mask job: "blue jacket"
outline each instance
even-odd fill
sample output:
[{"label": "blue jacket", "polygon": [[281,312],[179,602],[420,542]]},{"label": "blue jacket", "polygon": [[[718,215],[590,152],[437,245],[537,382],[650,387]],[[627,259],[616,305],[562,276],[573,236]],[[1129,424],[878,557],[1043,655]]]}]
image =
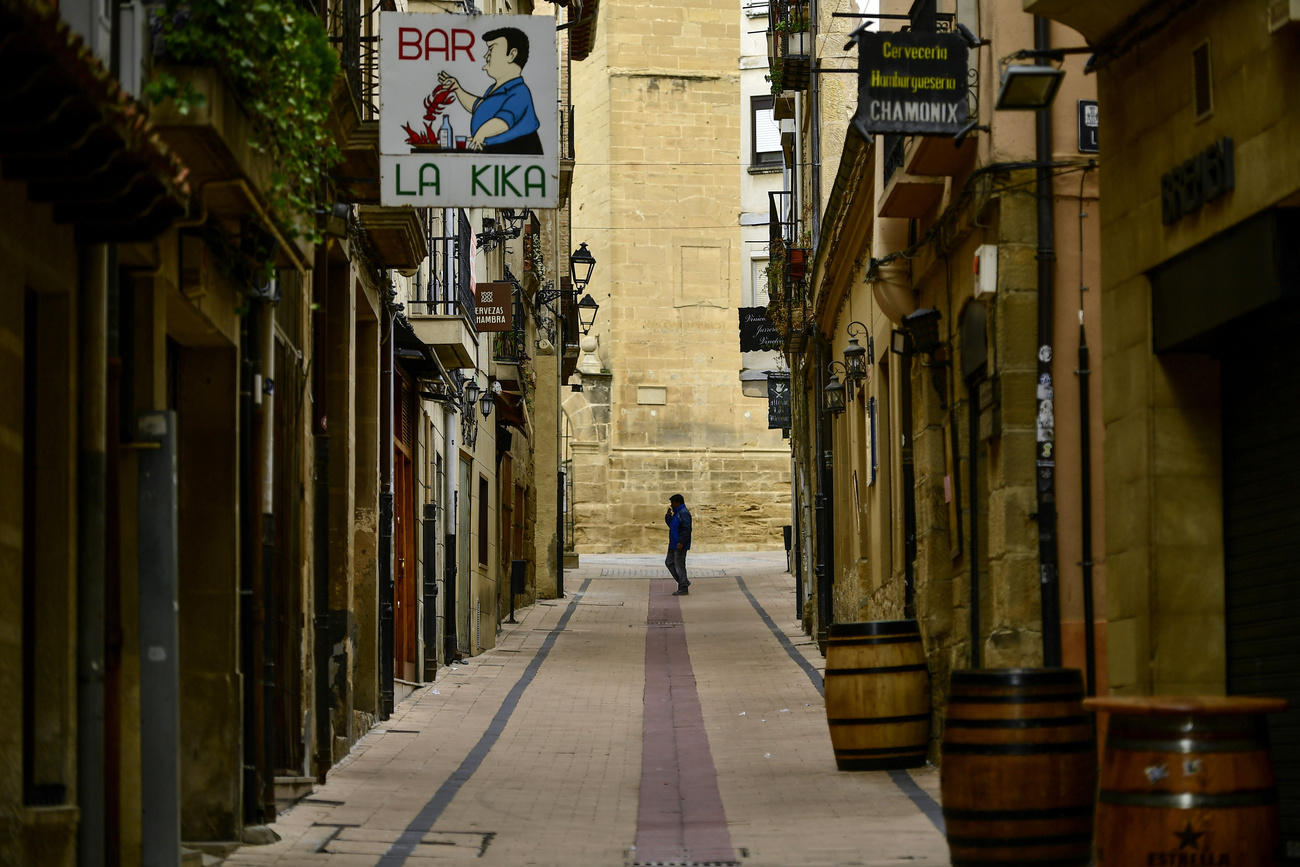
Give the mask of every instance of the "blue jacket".
[{"label": "blue jacket", "polygon": [[692,522],[691,515],[686,506],[682,504],[676,508],[672,515],[665,515],[665,521],[669,529],[669,549],[676,549],[678,543],[682,542],[684,550],[689,550],[691,546],[692,530]]}]

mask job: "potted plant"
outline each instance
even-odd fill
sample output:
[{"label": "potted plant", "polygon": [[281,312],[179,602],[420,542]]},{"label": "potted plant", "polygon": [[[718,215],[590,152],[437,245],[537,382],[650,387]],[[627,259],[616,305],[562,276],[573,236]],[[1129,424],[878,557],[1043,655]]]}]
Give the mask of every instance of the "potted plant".
[{"label": "potted plant", "polygon": [[777,30],[784,35],[786,56],[810,56],[811,48],[808,5],[799,3],[789,7],[786,15],[777,25]]}]

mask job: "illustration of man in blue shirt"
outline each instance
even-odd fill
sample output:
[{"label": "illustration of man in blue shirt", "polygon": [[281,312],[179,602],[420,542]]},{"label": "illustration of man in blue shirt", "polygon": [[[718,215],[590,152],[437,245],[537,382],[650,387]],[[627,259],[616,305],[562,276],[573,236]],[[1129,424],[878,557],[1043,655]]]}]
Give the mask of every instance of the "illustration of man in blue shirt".
[{"label": "illustration of man in blue shirt", "polygon": [[519,29],[506,27],[485,32],[482,38],[486,46],[483,68],[495,83],[481,96],[468,92],[455,77],[440,71],[438,77],[440,84],[452,84],[459,103],[471,114],[471,135],[466,144],[469,150],[493,153],[542,155],[543,151],[538,131],[539,124],[531,93],[522,77],[522,70],[528,59],[529,47],[527,36]]}]

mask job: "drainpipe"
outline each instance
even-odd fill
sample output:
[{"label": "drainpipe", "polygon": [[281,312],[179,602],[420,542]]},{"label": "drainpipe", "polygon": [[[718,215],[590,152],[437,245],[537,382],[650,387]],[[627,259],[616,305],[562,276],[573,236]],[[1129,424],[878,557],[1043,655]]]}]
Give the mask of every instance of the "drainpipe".
[{"label": "drainpipe", "polygon": [[276,653],[275,649],[276,617],[275,571],[276,563],[276,530],[274,510],[274,454],[275,418],[274,403],[276,302],[268,300],[261,304],[262,329],[259,335],[260,342],[262,386],[253,399],[261,404],[261,424],[259,442],[261,473],[260,503],[261,547],[261,591],[262,629],[258,638],[262,645],[262,665],[258,673],[262,703],[261,726],[263,774],[261,795],[265,822],[275,821],[276,803],[274,765]]},{"label": "drainpipe", "polygon": [[[820,234],[820,112],[819,101],[820,87],[819,74],[815,68],[810,71],[809,106],[810,115],[809,160],[810,179],[807,199],[810,205],[811,221],[811,234],[814,244],[818,241]],[[817,0],[810,0],[810,63],[815,66],[817,61],[816,48],[819,7]]]},{"label": "drainpipe", "polygon": [[378,555],[380,719],[387,720],[394,709],[395,641],[394,532],[394,308],[392,300],[384,302],[381,314],[379,451],[380,463],[380,492],[379,497]]},{"label": "drainpipe", "polygon": [[1097,686],[1096,680],[1092,544],[1092,532],[1091,509],[1092,504],[1091,485],[1090,436],[1089,353],[1081,308],[1079,329],[1078,372],[1080,411],[1080,448],[1081,506],[1081,558],[1084,612],[1085,648],[1085,675],[1087,695],[1095,697]]},{"label": "drainpipe", "polygon": [[105,863],[105,612],[106,594],[106,493],[108,289],[115,248],[96,245],[85,250],[79,304],[79,428],[77,534],[77,723],[78,867],[96,867]]},{"label": "drainpipe", "polygon": [[258,825],[268,822],[264,792],[267,773],[264,680],[266,620],[262,538],[263,434],[268,422],[262,410],[262,389],[263,337],[267,328],[266,303],[254,300],[242,320],[238,462],[240,531],[240,667],[243,685],[243,819],[245,824]]},{"label": "drainpipe", "polygon": [[443,501],[447,506],[445,523],[443,628],[444,632],[444,665],[450,665],[456,660],[459,649],[458,640],[458,621],[457,605],[465,603],[458,598],[459,544],[459,464],[457,438],[459,419],[457,414],[444,408],[444,460],[446,484]]},{"label": "drainpipe", "polygon": [[312,280],[315,311],[313,315],[311,356],[313,420],[312,426],[315,457],[313,487],[313,621],[314,709],[314,775],[318,784],[324,784],[331,765],[333,748],[331,726],[332,701],[329,676],[332,633],[329,600],[329,447],[327,408],[329,354],[327,345],[328,327],[329,266],[327,245],[321,243],[316,249]]},{"label": "drainpipe", "polygon": [[[1050,108],[1036,111],[1036,170],[1038,250],[1038,350],[1036,462],[1037,508],[1035,519],[1038,524],[1043,663],[1047,667],[1059,667],[1062,663],[1059,574],[1057,544],[1057,515],[1055,502],[1054,391],[1052,374],[1055,252],[1054,246],[1053,179],[1049,166],[1053,153]],[[1034,16],[1035,51],[1044,51],[1050,48],[1050,21],[1044,17]]]}]

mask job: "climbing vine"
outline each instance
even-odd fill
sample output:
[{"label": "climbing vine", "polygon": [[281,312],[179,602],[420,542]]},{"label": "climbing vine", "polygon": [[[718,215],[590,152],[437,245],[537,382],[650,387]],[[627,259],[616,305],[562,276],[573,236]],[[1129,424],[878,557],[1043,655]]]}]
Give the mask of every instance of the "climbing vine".
[{"label": "climbing vine", "polygon": [[209,66],[217,69],[238,97],[255,124],[251,146],[270,157],[273,168],[268,197],[271,210],[289,232],[318,240],[314,212],[326,186],[328,170],[341,159],[327,128],[331,89],[339,64],[322,22],[291,0],[168,0],[152,13],[153,56],[160,61],[145,89],[146,96],[154,105],[170,99],[184,115],[201,104],[203,97],[165,64]]}]

